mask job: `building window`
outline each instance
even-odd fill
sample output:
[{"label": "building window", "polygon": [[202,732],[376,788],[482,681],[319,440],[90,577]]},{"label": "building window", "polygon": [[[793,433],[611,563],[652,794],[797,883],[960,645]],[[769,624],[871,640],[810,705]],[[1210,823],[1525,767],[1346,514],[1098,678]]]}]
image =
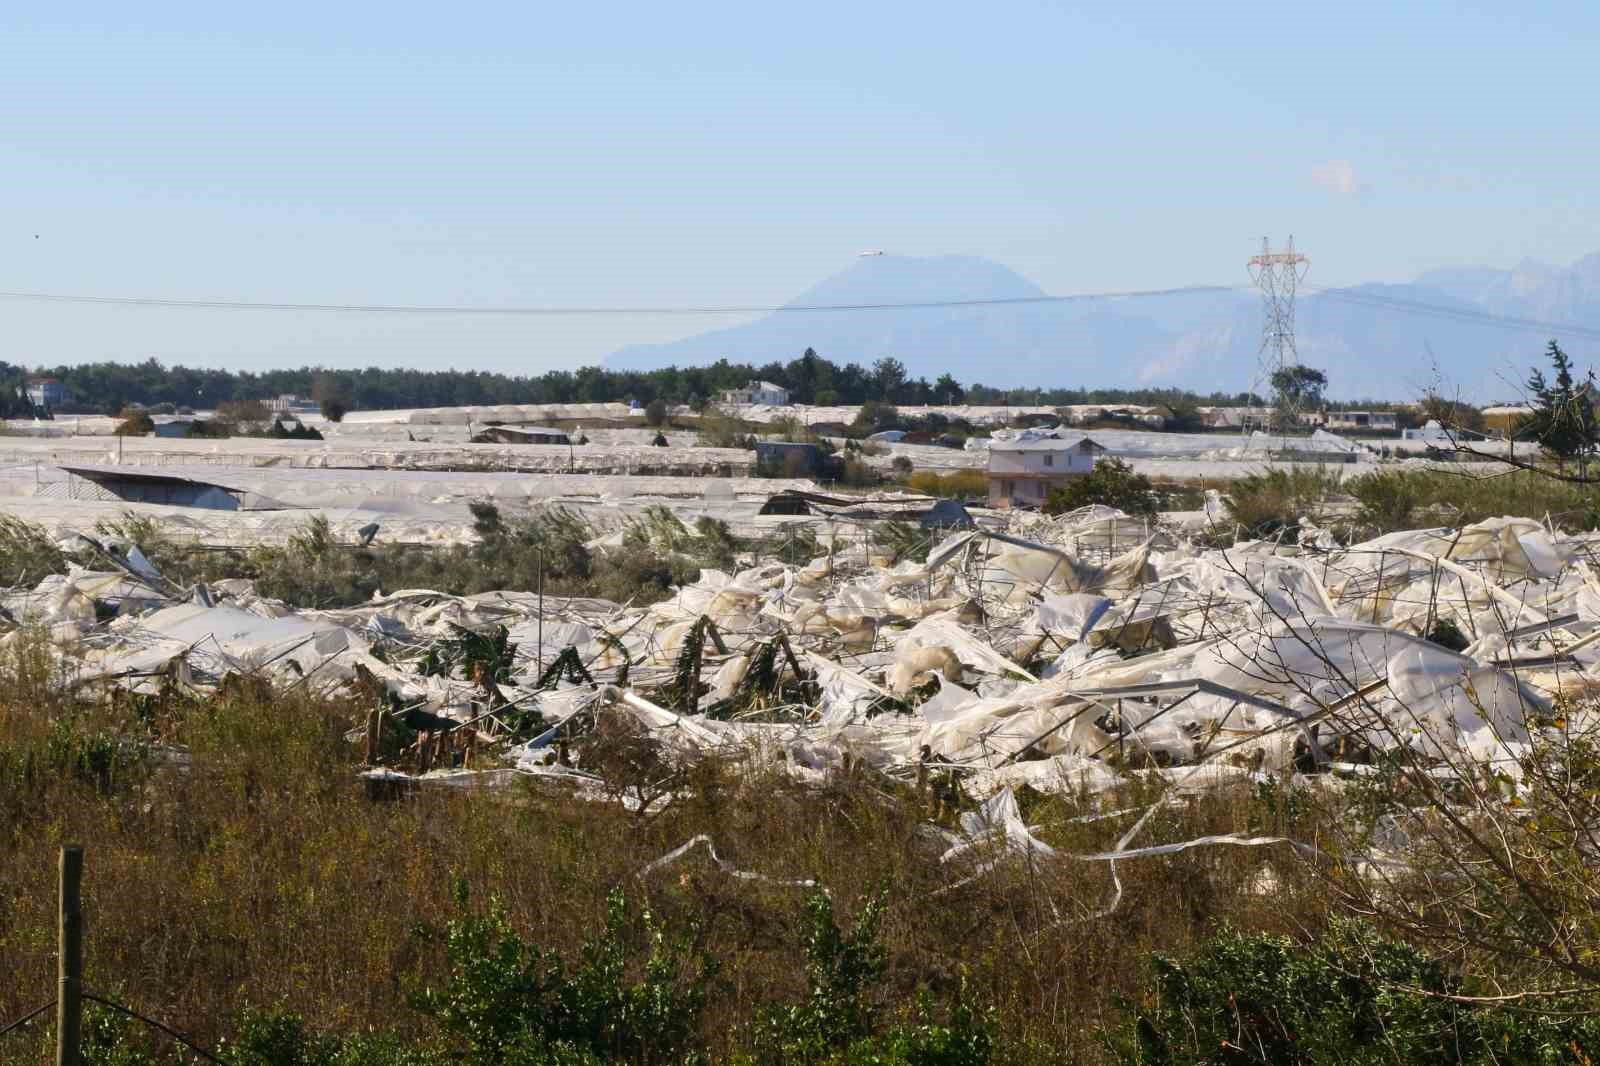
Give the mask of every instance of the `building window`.
[{"label": "building window", "polygon": [[1009,497],[1013,495],[1014,491],[1014,482],[1009,480],[1004,480],[1001,482],[1002,496]]},{"label": "building window", "polygon": [[1053,460],[1054,456],[1049,453],[1043,455],[1043,465],[1047,467],[1053,466]]}]

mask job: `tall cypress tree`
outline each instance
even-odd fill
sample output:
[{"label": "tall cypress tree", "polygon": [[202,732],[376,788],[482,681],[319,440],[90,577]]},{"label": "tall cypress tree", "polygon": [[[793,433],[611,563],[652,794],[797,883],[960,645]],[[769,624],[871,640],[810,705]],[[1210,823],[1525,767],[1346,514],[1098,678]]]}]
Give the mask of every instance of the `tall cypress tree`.
[{"label": "tall cypress tree", "polygon": [[1516,434],[1519,438],[1534,440],[1555,457],[1563,471],[1568,460],[1576,460],[1583,473],[1600,437],[1594,406],[1597,389],[1595,374],[1590,370],[1581,384],[1574,379],[1572,361],[1553,338],[1545,350],[1553,367],[1553,379],[1548,381],[1540,368],[1532,369],[1527,385],[1535,404],[1534,410],[1519,423]]}]

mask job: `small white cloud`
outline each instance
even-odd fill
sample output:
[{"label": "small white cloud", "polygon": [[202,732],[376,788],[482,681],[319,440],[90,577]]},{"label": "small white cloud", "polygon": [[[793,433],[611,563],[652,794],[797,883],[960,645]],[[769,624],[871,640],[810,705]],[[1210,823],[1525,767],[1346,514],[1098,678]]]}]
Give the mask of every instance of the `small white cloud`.
[{"label": "small white cloud", "polygon": [[1311,172],[1312,180],[1319,185],[1341,195],[1353,195],[1361,189],[1354,167],[1350,161],[1341,159],[1328,161],[1314,166]]}]

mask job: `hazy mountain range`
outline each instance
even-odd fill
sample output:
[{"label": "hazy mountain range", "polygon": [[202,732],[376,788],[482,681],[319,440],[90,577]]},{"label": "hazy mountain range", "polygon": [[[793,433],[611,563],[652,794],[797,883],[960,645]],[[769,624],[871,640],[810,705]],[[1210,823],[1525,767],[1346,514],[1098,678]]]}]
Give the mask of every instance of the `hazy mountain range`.
[{"label": "hazy mountain range", "polygon": [[[612,370],[705,365],[720,358],[757,363],[792,359],[808,347],[835,361],[869,363],[886,354],[901,359],[915,377],[952,373],[958,380],[1004,387],[1180,386],[1201,391],[1244,391],[1257,381],[1262,314],[1259,296],[1245,289],[1048,303],[862,311],[792,311],[666,343],[625,347],[604,360]],[[1511,270],[1471,267],[1432,271],[1407,284],[1367,284],[1331,293],[1303,292],[1297,304],[1297,336],[1301,362],[1327,370],[1333,397],[1412,398],[1440,375],[1446,387],[1480,403],[1514,396],[1552,331],[1483,320],[1483,314],[1570,325],[1581,332],[1557,336],[1582,367],[1600,356],[1600,327],[1600,253],[1563,268],[1528,261]],[[885,255],[858,258],[849,267],[798,295],[787,306],[884,304],[1029,298],[1046,295],[1037,285],[997,262],[962,256],[919,258]]]}]

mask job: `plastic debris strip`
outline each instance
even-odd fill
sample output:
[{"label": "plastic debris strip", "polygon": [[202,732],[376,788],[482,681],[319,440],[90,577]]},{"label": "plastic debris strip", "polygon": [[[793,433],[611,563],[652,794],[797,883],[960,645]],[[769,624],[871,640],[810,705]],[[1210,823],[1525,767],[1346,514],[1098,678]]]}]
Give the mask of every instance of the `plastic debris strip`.
[{"label": "plastic debris strip", "polygon": [[[942,821],[959,826],[942,859],[1106,861],[1120,900],[1116,863],[1199,847],[1302,845],[1280,837],[1207,836],[1188,841],[1135,843],[1155,808],[1146,809],[1112,849],[1079,855],[1053,848],[1021,819],[1017,790],[1082,798],[1091,818],[1122,816],[1117,790],[1137,780],[1172,798],[1272,777],[1302,785],[1363,772],[1363,755],[1404,745],[1450,774],[1486,766],[1514,782],[1534,728],[1558,695],[1600,691],[1600,539],[1562,534],[1531,518],[1503,517],[1456,529],[1410,530],[1347,546],[1312,530],[1296,545],[1249,541],[1218,549],[1189,539],[1190,529],[1094,506],[1064,516],[981,514],[978,530],[930,535],[904,558],[886,550],[871,522],[814,526],[810,558],[746,560],[731,571],[707,569],[667,600],[647,606],[545,596],[514,589],[461,597],[425,589],[395,591],[355,607],[312,611],[267,599],[244,579],[176,590],[134,546],[107,549],[94,570],[76,569],[0,595],[9,643],[33,626],[49,634],[65,685],[210,694],[237,678],[358,697],[371,707],[367,784],[378,791],[418,783],[490,789],[522,778],[644,808],[672,801],[670,785],[654,793],[608,781],[600,748],[619,730],[654,747],[665,770],[714,754],[781,771],[804,783],[860,771],[953,800]],[[657,516],[648,535],[666,549],[695,533],[681,519]],[[647,873],[704,844],[717,866],[746,879],[698,837],[643,871]],[[624,550],[615,535],[603,534],[594,550]]]},{"label": "plastic debris strip", "polygon": [[816,888],[819,883],[813,879],[784,879],[771,877],[757,872],[738,869],[718,855],[714,842],[708,835],[700,834],[643,867],[636,876],[642,878],[663,867],[680,861],[699,847],[704,847],[713,863],[724,872],[738,879],[792,887]]}]

